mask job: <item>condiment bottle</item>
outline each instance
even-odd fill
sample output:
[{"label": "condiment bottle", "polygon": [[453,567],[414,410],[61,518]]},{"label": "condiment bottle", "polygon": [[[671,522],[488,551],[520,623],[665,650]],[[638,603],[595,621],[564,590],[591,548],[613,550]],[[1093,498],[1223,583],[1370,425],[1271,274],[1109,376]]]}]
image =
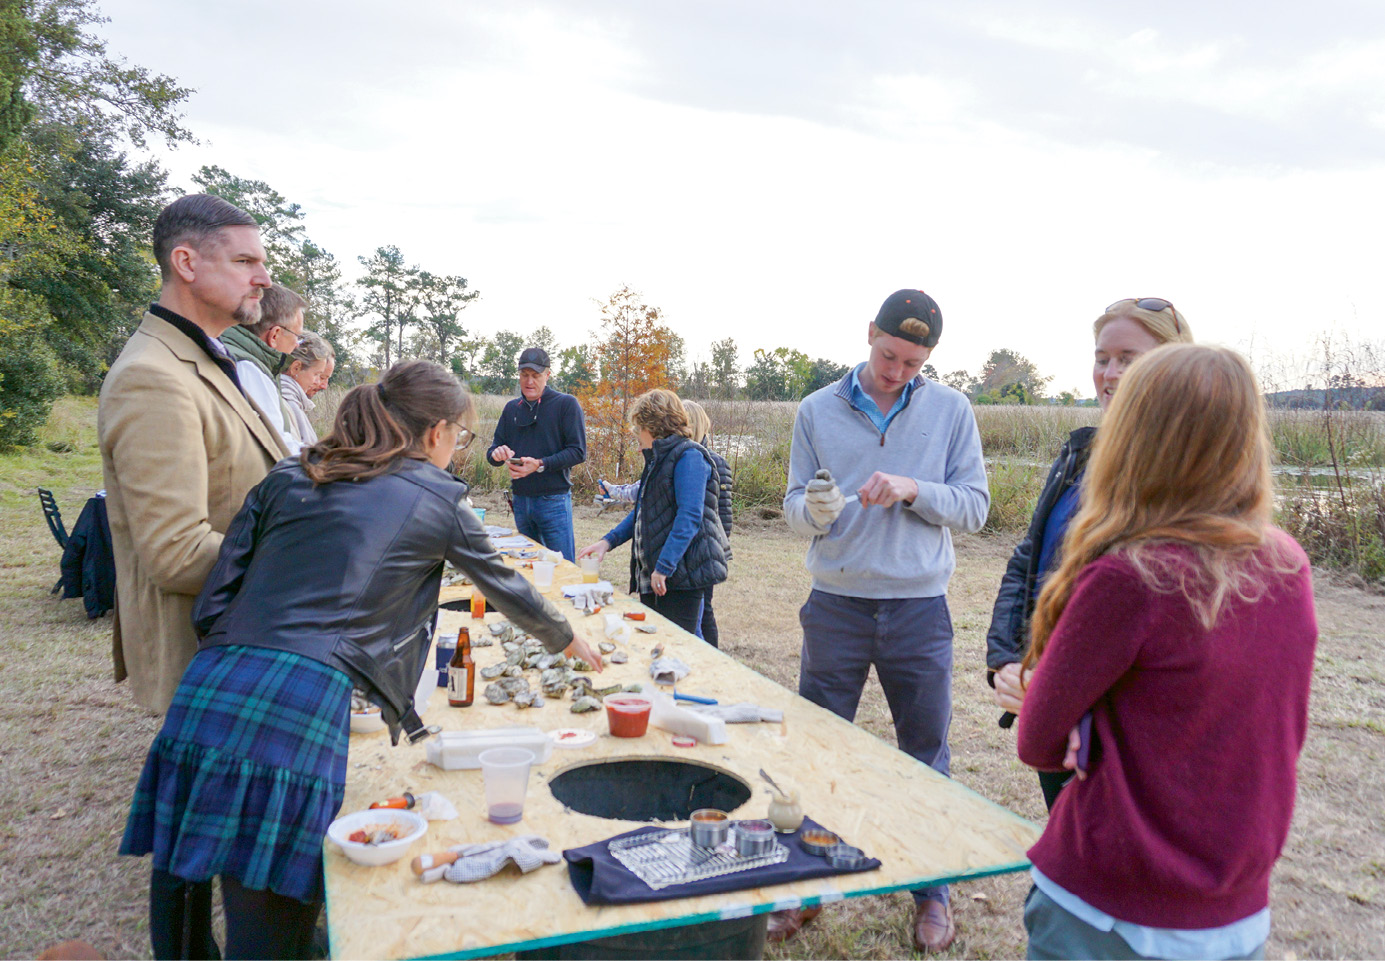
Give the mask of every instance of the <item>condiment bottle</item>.
[{"label": "condiment bottle", "polygon": [[471,597],[471,618],[478,619],[484,618],[486,611],[486,604],[485,599],[477,586],[473,585]]},{"label": "condiment bottle", "polygon": [[772,796],[768,811],[768,819],[779,833],[792,833],[798,830],[805,818],[799,802],[798,793],[794,791],[785,795],[778,792],[771,792]]},{"label": "condiment bottle", "polygon": [[453,707],[465,707],[473,704],[475,677],[475,666],[471,653],[471,643],[468,629],[464,627],[459,630],[457,647],[448,668],[448,704]]}]

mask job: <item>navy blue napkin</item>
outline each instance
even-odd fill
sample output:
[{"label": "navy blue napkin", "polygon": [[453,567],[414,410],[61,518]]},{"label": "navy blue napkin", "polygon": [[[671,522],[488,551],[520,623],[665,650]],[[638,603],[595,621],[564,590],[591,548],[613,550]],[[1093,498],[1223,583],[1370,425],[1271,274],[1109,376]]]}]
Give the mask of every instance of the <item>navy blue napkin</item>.
[{"label": "navy blue napkin", "polygon": [[607,846],[614,840],[665,830],[656,826],[641,828],[592,844],[564,851],[570,878],[579,895],[587,905],[630,904],[699,896],[877,869],[882,865],[878,859],[870,858],[855,870],[832,867],[825,858],[809,854],[802,846],[800,839],[804,831],[823,827],[807,818],[793,835],[777,835],[777,840],[790,851],[787,861],[737,873],[654,890],[611,855]]}]

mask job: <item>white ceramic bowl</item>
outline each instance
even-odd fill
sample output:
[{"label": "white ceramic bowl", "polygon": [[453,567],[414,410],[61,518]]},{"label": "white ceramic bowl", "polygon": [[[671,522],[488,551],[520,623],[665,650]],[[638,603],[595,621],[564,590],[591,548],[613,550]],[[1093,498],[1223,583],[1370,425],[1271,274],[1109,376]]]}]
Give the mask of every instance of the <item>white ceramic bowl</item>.
[{"label": "white ceramic bowl", "polygon": [[[421,816],[411,811],[391,809],[376,809],[360,811],[343,816],[332,823],[328,829],[328,837],[340,847],[347,858],[355,863],[368,866],[386,865],[404,857],[410,847],[426,833],[427,821]],[[405,833],[399,840],[372,845],[348,840],[349,835],[368,826],[395,823]]]},{"label": "white ceramic bowl", "polygon": [[350,731],[357,733],[369,733],[382,730],[387,726],[383,720],[381,710],[377,708],[368,712],[350,712]]}]

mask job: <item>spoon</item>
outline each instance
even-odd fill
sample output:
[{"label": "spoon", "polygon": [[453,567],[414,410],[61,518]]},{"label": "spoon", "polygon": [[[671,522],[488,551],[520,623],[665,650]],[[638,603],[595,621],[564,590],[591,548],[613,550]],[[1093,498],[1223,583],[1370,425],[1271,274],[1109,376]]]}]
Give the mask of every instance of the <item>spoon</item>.
[{"label": "spoon", "polygon": [[784,797],[788,797],[788,793],[777,784],[762,767],[759,771],[760,776],[779,794]]}]

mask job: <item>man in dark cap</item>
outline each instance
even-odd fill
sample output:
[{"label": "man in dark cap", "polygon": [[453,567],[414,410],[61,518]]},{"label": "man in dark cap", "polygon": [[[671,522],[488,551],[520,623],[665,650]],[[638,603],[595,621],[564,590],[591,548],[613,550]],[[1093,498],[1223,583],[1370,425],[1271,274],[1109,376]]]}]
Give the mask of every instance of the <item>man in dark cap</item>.
[{"label": "man in dark cap", "polygon": [[[979,435],[968,399],[959,392],[921,376],[943,328],[939,305],[924,291],[905,289],[889,296],[868,328],[869,358],[836,383],[803,399],[796,416],[784,510],[790,529],[811,539],[805,563],[813,578],[812,592],[800,613],[803,635],[799,694],[852,721],[870,668],[873,664],[892,713],[899,748],[945,776],[949,771],[948,729],[951,717],[952,627],[945,594],[955,563],[950,530],[977,531],[984,525],[990,503]],[[914,944],[919,951],[942,952],[955,936],[946,885],[915,890]],[[786,913],[771,922],[771,937],[798,929],[803,916]]]},{"label": "man in dark cap", "polygon": [[576,398],[548,387],[550,363],[546,350],[530,346],[519,357],[520,396],[506,405],[498,419],[492,444],[486,456],[495,464],[506,464],[511,478],[515,523],[519,532],[562,554],[569,562],[575,559],[575,540],[572,522],[570,469],[586,459],[585,417]]}]

